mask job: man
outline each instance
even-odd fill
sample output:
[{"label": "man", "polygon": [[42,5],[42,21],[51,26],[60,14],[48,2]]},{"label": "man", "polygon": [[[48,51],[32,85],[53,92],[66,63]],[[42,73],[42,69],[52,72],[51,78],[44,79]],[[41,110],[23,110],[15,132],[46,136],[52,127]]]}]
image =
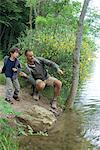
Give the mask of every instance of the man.
[{"label": "man", "polygon": [[34,93],[33,97],[36,101],[37,100],[39,99],[39,95],[38,92],[43,90],[47,84],[48,85],[55,87],[54,88],[54,94],[53,98],[51,102],[51,106],[54,110],[55,109],[57,108],[56,101],[57,103],[57,98],[60,94],[62,84],[60,80],[56,79],[55,77],[51,77],[48,73],[45,67],[46,65],[55,69],[56,69],[56,70],[59,74],[63,74],[63,72],[56,63],[53,62],[49,60],[42,57],[37,57],[36,59],[33,55],[33,52],[31,50],[27,50],[26,49],[25,54],[27,61],[27,63],[25,71],[25,73],[23,73],[23,72],[19,75],[22,76],[28,79],[30,82],[34,87]]}]

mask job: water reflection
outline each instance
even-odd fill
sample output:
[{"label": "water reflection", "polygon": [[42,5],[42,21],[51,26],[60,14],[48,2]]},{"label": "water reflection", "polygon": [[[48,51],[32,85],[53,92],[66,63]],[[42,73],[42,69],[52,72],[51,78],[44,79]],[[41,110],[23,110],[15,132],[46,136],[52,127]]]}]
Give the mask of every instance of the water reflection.
[{"label": "water reflection", "polygon": [[100,106],[99,108],[100,104],[100,52],[96,54],[97,57],[94,63],[93,68],[93,72],[91,73],[90,80],[89,78],[83,86],[83,88],[80,95],[80,99],[81,100],[77,101],[78,106],[76,107],[79,107],[81,112],[81,114],[82,112],[85,120],[85,123],[83,123],[83,126],[85,134],[84,137],[88,140],[94,145],[97,147],[100,147]]},{"label": "water reflection", "polygon": [[23,137],[20,141],[20,150],[93,150],[95,149],[90,149],[88,148],[93,148],[93,146],[83,138],[82,134],[82,130],[81,121],[82,119],[80,115],[76,112],[65,112],[59,119],[55,125],[55,126],[50,132],[49,130],[49,135],[48,137],[38,136]]}]

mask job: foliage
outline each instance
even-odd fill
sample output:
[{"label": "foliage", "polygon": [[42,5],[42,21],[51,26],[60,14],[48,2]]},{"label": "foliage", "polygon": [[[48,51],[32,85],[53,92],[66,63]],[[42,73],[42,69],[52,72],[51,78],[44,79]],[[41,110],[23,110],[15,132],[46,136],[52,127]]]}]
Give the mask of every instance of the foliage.
[{"label": "foliage", "polygon": [[37,0],[26,0],[26,7],[30,7],[35,5],[36,1]]},{"label": "foliage", "polygon": [[100,21],[99,23],[100,17],[100,11],[92,10],[94,9],[89,9],[87,15],[85,22],[85,31],[86,33],[89,32],[87,33],[94,37],[98,37],[99,39],[100,35]]},{"label": "foliage", "polygon": [[[41,29],[42,27],[46,27],[47,31],[49,26],[51,29],[56,32],[56,29],[60,28],[60,30],[64,30],[62,29],[66,27],[68,28],[66,29],[74,32],[76,31],[77,21],[80,11],[81,7],[81,3],[77,1],[69,0],[24,0],[10,0],[12,1],[4,0],[6,1],[1,1],[0,6],[0,26],[1,30],[0,31],[0,40],[1,40],[0,44],[0,48],[2,51],[3,55],[6,55],[10,47],[11,47],[18,42],[18,38],[21,34],[23,32],[27,29],[29,28],[30,22],[29,23],[30,8],[32,5],[32,26],[34,30],[34,28],[37,30]],[[99,21],[98,21],[100,17],[99,13],[98,13],[94,10],[89,9],[88,12],[85,22],[84,32],[87,34],[87,33],[98,36],[99,28]]]},{"label": "foliage", "polygon": [[0,84],[4,85],[5,83],[5,79],[3,75],[1,73],[0,76]]},{"label": "foliage", "polygon": [[19,1],[21,0],[10,0],[12,1],[4,0],[6,1],[1,1],[0,4],[0,30],[1,28],[0,33],[0,48],[2,51],[4,56],[5,55],[11,46],[15,43],[17,43],[17,39],[21,32],[25,30],[27,25],[28,19],[28,13],[29,9],[27,8],[26,10],[25,6],[25,2],[23,0]]},{"label": "foliage", "polygon": [[[23,53],[26,49],[32,49],[35,56],[41,56],[51,60],[55,62],[60,65],[60,68],[64,71],[64,75],[62,76],[57,75],[57,73],[51,69],[48,70],[50,70],[50,74],[56,77],[62,81],[63,83],[63,87],[61,99],[59,99],[60,103],[62,102],[68,94],[70,87],[71,83],[72,63],[72,56],[74,47],[75,39],[75,35],[71,32],[70,31],[68,32],[65,28],[65,31],[63,27],[63,31],[58,28],[56,33],[51,30],[53,29],[48,28],[48,30],[44,28],[42,28],[42,30],[37,31],[33,31],[32,36],[32,40],[28,40],[31,38],[29,32],[31,31],[26,31],[25,36],[23,33],[20,39],[19,37],[19,41],[18,45],[23,48],[22,49]],[[80,84],[86,77],[88,73],[88,67],[92,60],[92,54],[95,48],[94,42],[88,38],[89,37],[84,36],[82,45],[81,49],[81,53],[80,72]],[[23,58],[24,60],[23,55],[21,59],[24,63]],[[67,94],[65,91],[66,88]]]}]

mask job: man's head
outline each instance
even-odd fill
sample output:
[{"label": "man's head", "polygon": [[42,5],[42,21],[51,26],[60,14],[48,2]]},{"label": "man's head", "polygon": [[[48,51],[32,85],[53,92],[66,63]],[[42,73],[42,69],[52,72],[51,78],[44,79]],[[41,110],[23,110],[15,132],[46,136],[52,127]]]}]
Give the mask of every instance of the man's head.
[{"label": "man's head", "polygon": [[20,52],[20,49],[16,47],[15,48],[11,48],[9,51],[9,56],[15,58],[17,58]]},{"label": "man's head", "polygon": [[27,59],[28,60],[26,61],[33,62],[33,57],[34,59],[33,52],[32,50],[26,50],[25,53],[25,55]]}]

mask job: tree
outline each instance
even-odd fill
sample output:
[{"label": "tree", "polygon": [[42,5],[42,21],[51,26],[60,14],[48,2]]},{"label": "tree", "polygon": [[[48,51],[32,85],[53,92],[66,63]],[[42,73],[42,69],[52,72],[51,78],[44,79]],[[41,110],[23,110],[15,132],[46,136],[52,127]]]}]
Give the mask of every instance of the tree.
[{"label": "tree", "polygon": [[80,62],[80,50],[82,39],[82,35],[83,29],[84,19],[86,14],[87,8],[89,4],[89,1],[91,0],[84,0],[84,2],[82,10],[79,18],[78,25],[77,29],[76,36],[75,48],[73,54],[73,66],[72,70],[73,68],[72,75],[72,83],[69,96],[68,97],[66,101],[66,106],[70,109],[74,108],[73,107],[73,106],[75,99],[77,91],[79,78],[79,68],[80,64],[79,66]]},{"label": "tree", "polygon": [[6,0],[2,1],[4,0],[0,1],[0,50],[2,50],[3,55],[6,55],[7,52],[12,46],[13,45],[18,42],[18,39],[17,39],[20,35],[20,33],[24,31],[26,29],[28,20],[29,9],[26,9],[24,0],[12,0],[10,1]]},{"label": "tree", "polygon": [[30,8],[29,15],[29,21],[30,31],[32,31],[32,25],[33,19],[32,21],[33,17],[33,8],[34,8],[36,4],[36,0],[26,0],[26,7],[29,7]]}]

